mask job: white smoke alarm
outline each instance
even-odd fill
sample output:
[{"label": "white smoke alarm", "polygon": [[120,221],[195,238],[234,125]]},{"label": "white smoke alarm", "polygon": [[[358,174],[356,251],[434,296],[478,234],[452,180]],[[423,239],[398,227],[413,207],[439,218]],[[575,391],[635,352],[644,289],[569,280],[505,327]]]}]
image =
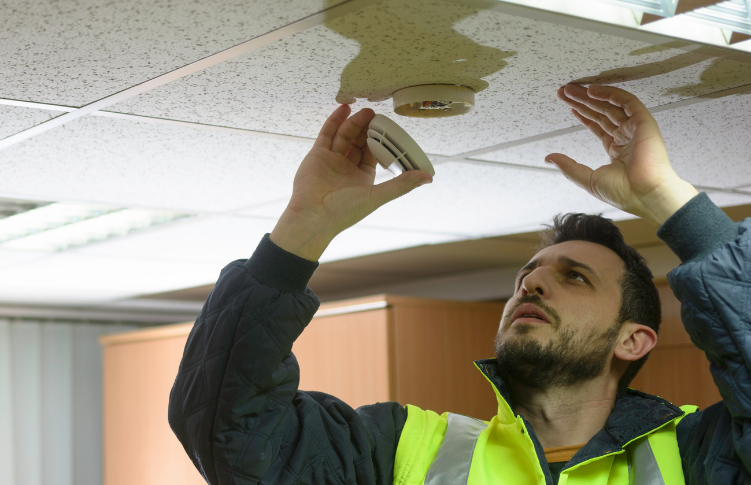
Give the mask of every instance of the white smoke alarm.
[{"label": "white smoke alarm", "polygon": [[436,173],[431,163],[427,156],[409,134],[393,121],[385,116],[378,114],[369,123],[367,144],[371,152],[382,166],[396,176],[408,170],[424,170],[432,176]]},{"label": "white smoke alarm", "polygon": [[475,106],[475,92],[468,87],[455,85],[420,85],[400,89],[393,94],[393,106],[396,113],[403,116],[425,118],[431,118],[455,116],[469,112]]}]

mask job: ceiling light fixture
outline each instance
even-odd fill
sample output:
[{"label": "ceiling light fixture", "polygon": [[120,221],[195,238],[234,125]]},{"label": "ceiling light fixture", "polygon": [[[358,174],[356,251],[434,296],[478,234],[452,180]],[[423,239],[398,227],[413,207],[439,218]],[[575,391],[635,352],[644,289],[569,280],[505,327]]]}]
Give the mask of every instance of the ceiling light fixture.
[{"label": "ceiling light fixture", "polygon": [[635,11],[657,15],[663,17],[672,17],[675,13],[678,4],[678,0],[599,0],[603,3],[607,3],[621,7],[625,7]]},{"label": "ceiling light fixture", "polygon": [[732,31],[751,35],[751,0],[728,0],[706,7],[700,8],[684,14],[693,19]]},{"label": "ceiling light fixture", "polygon": [[59,203],[55,203],[5,218],[0,220],[0,248],[16,250],[48,252],[55,252],[124,235],[133,231],[179,219],[188,215],[167,211],[158,211],[142,209],[126,209],[108,206]]}]

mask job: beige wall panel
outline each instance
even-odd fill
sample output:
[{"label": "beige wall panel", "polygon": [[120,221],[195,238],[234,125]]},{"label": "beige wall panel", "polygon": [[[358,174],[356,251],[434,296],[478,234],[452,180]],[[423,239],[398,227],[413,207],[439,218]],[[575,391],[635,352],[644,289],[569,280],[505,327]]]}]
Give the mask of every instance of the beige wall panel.
[{"label": "beige wall panel", "polygon": [[666,282],[662,282],[657,284],[658,291],[660,295],[662,310],[662,319],[657,346],[659,348],[677,345],[693,345],[688,334],[685,329],[681,320],[680,309],[680,301],[674,297],[672,290]]},{"label": "beige wall panel", "polygon": [[709,371],[709,363],[703,352],[694,346],[686,346],[654,350],[642,370],[632,382],[631,387],[662,397],[677,405],[693,404],[704,408],[722,400]]},{"label": "beige wall panel", "polygon": [[448,411],[488,420],[497,413],[497,402],[491,386],[474,364],[473,360],[494,357],[493,342],[502,314],[503,304],[445,304],[437,303],[430,305],[399,305],[394,307],[395,352],[397,375],[396,385],[397,401],[403,404],[411,404],[440,413]]},{"label": "beige wall panel", "polygon": [[354,407],[390,400],[389,386],[388,315],[389,309],[374,310],[313,319],[309,325],[293,346],[293,351],[300,365],[301,371],[300,389],[324,392],[335,396]]},{"label": "beige wall panel", "polygon": [[175,378],[187,337],[185,336],[110,345],[104,345],[104,457],[105,485],[197,485],[205,483],[168,425],[167,414],[169,393]]}]

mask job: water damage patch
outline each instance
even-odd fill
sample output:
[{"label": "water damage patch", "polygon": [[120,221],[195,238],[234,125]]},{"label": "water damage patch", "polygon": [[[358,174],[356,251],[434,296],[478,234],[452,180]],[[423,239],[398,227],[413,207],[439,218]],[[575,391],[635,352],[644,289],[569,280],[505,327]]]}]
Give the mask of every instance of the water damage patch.
[{"label": "water damage patch", "polygon": [[411,86],[434,84],[452,84],[466,86],[479,93],[489,85],[484,79],[507,66],[505,59],[516,53],[482,45],[452,29],[454,24],[496,4],[492,1],[477,1],[461,2],[441,0],[385,0],[354,13],[325,22],[326,27],[360,43],[360,53],[345,68],[341,75],[340,88],[336,98],[339,103],[354,103],[358,97],[374,102],[389,99],[396,90]]}]

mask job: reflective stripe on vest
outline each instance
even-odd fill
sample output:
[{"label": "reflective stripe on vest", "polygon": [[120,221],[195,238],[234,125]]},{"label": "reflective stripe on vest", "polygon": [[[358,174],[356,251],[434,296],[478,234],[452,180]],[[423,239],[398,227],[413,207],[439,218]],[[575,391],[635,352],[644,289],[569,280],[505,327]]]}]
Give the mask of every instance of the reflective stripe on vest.
[{"label": "reflective stripe on vest", "polygon": [[[457,414],[448,413],[446,432],[436,455],[425,477],[424,485],[466,485],[468,481],[472,459],[479,436],[488,426],[480,420]],[[648,438],[645,436],[633,444],[632,459],[628,462],[629,476],[633,477],[628,483],[642,485],[665,485],[665,481],[661,472]]]},{"label": "reflective stripe on vest", "polygon": [[442,442],[425,478],[424,485],[467,485],[472,459],[479,436],[488,426],[482,421],[469,417],[457,414],[449,413],[448,416],[446,432]]},{"label": "reflective stripe on vest", "polygon": [[661,472],[653,451],[648,438],[645,437],[640,439],[638,444],[635,445],[632,456],[633,464],[629,462],[629,469],[633,471],[633,483],[641,485],[665,485],[665,481]]}]

